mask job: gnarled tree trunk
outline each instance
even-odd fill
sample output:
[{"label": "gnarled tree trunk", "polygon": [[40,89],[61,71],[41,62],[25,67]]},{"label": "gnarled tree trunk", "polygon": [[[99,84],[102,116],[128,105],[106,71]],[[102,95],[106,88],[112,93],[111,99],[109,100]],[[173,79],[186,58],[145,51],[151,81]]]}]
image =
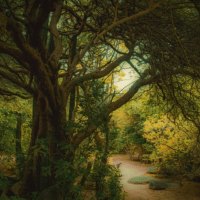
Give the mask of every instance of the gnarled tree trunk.
[{"label": "gnarled tree trunk", "polygon": [[57,179],[56,172],[57,168],[56,167],[59,161],[66,158],[68,162],[72,164],[73,160],[73,151],[64,151],[63,145],[70,145],[69,135],[68,137],[65,132],[66,116],[66,101],[52,106],[49,102],[49,100],[40,90],[37,95],[34,96],[33,103],[33,122],[32,135],[29,150],[28,156],[22,180],[22,184],[21,193],[26,194],[33,192],[39,192],[60,182]]}]

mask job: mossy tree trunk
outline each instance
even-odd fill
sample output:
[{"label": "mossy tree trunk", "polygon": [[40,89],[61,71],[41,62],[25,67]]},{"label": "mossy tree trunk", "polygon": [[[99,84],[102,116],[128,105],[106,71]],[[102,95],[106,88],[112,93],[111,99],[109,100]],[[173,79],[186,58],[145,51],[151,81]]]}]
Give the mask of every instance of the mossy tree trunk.
[{"label": "mossy tree trunk", "polygon": [[70,145],[70,140],[65,132],[66,116],[66,101],[62,101],[58,100],[56,104],[51,104],[48,97],[41,90],[34,96],[33,105],[33,124],[30,144],[28,157],[25,168],[24,175],[22,181],[22,193],[26,194],[32,192],[36,191],[40,191],[46,188],[58,183],[56,176],[57,166],[58,162],[68,156],[69,162],[73,162],[73,152],[67,152],[63,150],[63,145]]}]

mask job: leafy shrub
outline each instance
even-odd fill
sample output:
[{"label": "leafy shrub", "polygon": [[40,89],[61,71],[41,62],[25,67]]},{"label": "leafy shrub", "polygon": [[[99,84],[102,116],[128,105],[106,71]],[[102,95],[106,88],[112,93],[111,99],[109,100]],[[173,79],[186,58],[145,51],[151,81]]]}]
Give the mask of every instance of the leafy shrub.
[{"label": "leafy shrub", "polygon": [[117,200],[121,200],[124,199],[124,195],[122,190],[122,186],[119,179],[119,175],[117,171],[113,170],[112,173],[107,182],[108,186],[109,194],[109,199]]},{"label": "leafy shrub", "polygon": [[149,168],[148,166],[147,173],[152,174],[157,174],[159,170],[158,167],[152,166],[150,166]]},{"label": "leafy shrub", "polygon": [[9,185],[9,181],[8,181],[7,177],[6,177],[2,174],[0,172],[0,191],[1,191],[5,190],[8,186]]},{"label": "leafy shrub", "polygon": [[[124,199],[124,194],[120,180],[121,175],[119,169],[109,165],[102,165],[102,162],[98,167],[94,168],[93,176],[94,180],[96,183],[96,188],[97,190],[97,186],[99,189],[96,194],[97,199],[101,200],[102,199],[122,200]],[[97,184],[97,182],[98,183],[98,187]],[[99,186],[101,187],[100,189]]]},{"label": "leafy shrub", "polygon": [[195,169],[195,166],[199,166],[200,161],[198,158],[199,152],[198,145],[196,141],[197,133],[197,129],[192,123],[187,121],[180,117],[180,118],[176,120],[176,124],[173,120],[173,117],[164,114],[157,116],[152,116],[147,119],[144,124],[144,132],[143,136],[145,137],[147,141],[153,144],[155,148],[151,154],[150,158],[152,162],[156,163],[159,167],[159,172],[165,175],[172,176],[184,176],[190,173],[194,173]]}]

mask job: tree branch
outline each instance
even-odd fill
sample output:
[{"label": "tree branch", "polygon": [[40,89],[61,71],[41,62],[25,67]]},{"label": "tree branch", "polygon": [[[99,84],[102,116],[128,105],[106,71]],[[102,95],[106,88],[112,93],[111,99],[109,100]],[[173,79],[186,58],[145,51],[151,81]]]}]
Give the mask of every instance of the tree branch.
[{"label": "tree branch", "polygon": [[56,67],[58,67],[58,61],[61,56],[62,52],[62,45],[60,37],[59,37],[60,35],[57,29],[57,24],[59,20],[61,15],[62,7],[63,5],[60,3],[59,2],[56,6],[55,12],[53,13],[50,24],[50,31],[53,36],[54,43],[54,47],[55,47],[53,51],[50,56],[50,61],[51,65],[55,68]]},{"label": "tree branch", "polygon": [[19,97],[23,99],[28,99],[32,97],[25,94],[21,93],[8,90],[7,90],[4,88],[0,88],[0,95],[5,96],[15,96]]},{"label": "tree branch", "polygon": [[86,74],[80,77],[78,77],[73,80],[72,81],[69,85],[71,86],[76,85],[85,81],[93,79],[98,79],[103,77],[107,75],[111,72],[123,62],[130,58],[131,57],[131,53],[127,53],[129,54],[123,55],[121,56],[114,61],[112,63],[108,64],[106,68],[102,70],[97,70],[93,72]]},{"label": "tree branch", "polygon": [[114,111],[119,108],[126,103],[137,93],[140,88],[144,86],[152,83],[157,81],[159,77],[159,75],[154,75],[148,78],[147,78],[149,75],[149,69],[143,73],[143,74],[132,86],[124,95],[114,102],[110,103],[108,106],[108,113],[110,113]]},{"label": "tree branch", "polygon": [[83,58],[85,54],[89,49],[92,45],[93,44],[97,43],[99,39],[103,36],[108,32],[114,28],[122,24],[130,21],[134,21],[143,16],[151,12],[156,9],[159,5],[158,3],[154,3],[147,9],[138,13],[124,18],[117,21],[115,21],[110,25],[103,30],[103,31],[98,34],[92,39],[91,40],[80,53],[76,55],[72,64],[73,66],[77,65],[79,61]]},{"label": "tree branch", "polygon": [[[132,86],[127,93],[126,93],[120,98],[114,102],[110,103],[107,107],[107,114],[111,113],[112,112],[120,107],[126,103],[137,93],[140,88],[144,86],[155,82],[158,80],[159,76],[158,74],[147,78],[149,75],[149,69],[147,69],[143,74]],[[88,125],[85,130],[83,130],[78,134],[75,135],[73,140],[73,144],[75,145],[79,145],[84,139],[88,137],[95,132],[98,127],[94,124],[93,125],[92,123]]]},{"label": "tree branch", "polygon": [[13,77],[13,74],[9,74],[4,71],[0,70],[0,77],[1,77],[6,80],[19,87],[23,89],[27,92],[31,94],[31,95],[35,93],[34,92],[33,88],[32,88],[24,83],[25,82],[22,82]]},{"label": "tree branch", "polygon": [[101,32],[98,34],[95,40],[95,41],[107,33],[107,32],[120,25],[130,21],[134,21],[143,16],[148,14],[154,10],[159,6],[159,3],[153,3],[150,7],[145,10],[141,11],[140,12],[135,14],[121,19],[117,21],[115,21]]},{"label": "tree branch", "polygon": [[78,146],[84,139],[88,137],[92,134],[94,133],[97,128],[96,125],[92,124],[90,124],[84,129],[86,130],[81,131],[81,133],[76,134],[73,139],[73,145]]},{"label": "tree branch", "polygon": [[12,57],[24,67],[27,69],[28,67],[27,63],[23,61],[25,60],[23,55],[21,51],[13,47],[11,47],[8,45],[0,41],[0,52],[4,54],[6,54]]}]

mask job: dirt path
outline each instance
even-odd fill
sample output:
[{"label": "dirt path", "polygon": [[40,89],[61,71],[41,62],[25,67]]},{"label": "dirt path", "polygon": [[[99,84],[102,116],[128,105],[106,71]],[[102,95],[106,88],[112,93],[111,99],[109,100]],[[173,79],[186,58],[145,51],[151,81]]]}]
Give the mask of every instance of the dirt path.
[{"label": "dirt path", "polygon": [[148,188],[148,184],[142,185],[131,184],[127,182],[129,179],[135,176],[140,176],[145,174],[148,166],[147,165],[132,161],[129,160],[128,156],[124,155],[115,155],[110,158],[111,163],[117,165],[115,164],[121,163],[120,168],[120,170],[122,174],[121,182],[123,185],[124,189],[126,193],[126,200],[200,200],[200,184],[198,183],[184,182],[182,187],[177,188],[175,189],[171,189],[156,191],[152,190]]}]

